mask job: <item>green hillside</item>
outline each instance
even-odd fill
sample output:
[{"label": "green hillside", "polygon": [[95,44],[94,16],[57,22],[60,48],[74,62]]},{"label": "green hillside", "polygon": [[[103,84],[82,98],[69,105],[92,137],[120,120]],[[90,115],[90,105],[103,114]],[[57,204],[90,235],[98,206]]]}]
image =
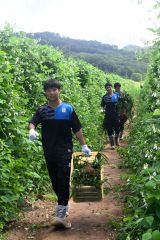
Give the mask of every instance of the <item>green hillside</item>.
[{"label": "green hillside", "polygon": [[65,37],[62,37],[58,34],[53,33],[49,32],[39,32],[41,33],[26,34],[33,38],[38,39],[39,43],[43,44],[47,44],[56,47],[61,50],[67,55],[71,55],[82,59],[101,69],[106,72],[115,73],[123,77],[132,79],[136,81],[141,81],[144,77],[146,73],[148,62],[148,57],[145,56],[142,60],[137,60],[137,53],[144,55],[145,49],[140,47],[134,46],[127,46],[122,49],[117,49],[119,48],[115,45],[103,44],[97,41],[93,41],[77,40]]}]

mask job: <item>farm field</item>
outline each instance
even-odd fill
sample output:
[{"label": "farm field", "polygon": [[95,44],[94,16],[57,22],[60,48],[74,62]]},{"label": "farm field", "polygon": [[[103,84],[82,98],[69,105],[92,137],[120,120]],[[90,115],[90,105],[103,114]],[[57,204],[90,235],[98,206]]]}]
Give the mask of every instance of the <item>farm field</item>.
[{"label": "farm field", "polygon": [[[90,203],[80,204],[71,203],[71,219],[73,223],[73,238],[70,238],[70,232],[56,232],[59,240],[64,236],[69,239],[81,239],[75,236],[79,230],[84,239],[95,239],[94,230],[102,239],[115,240],[160,240],[160,227],[159,223],[160,217],[160,166],[159,162],[160,158],[160,91],[159,66],[160,58],[159,54],[160,42],[156,42],[152,49],[149,66],[146,79],[140,83],[111,74],[107,74],[102,71],[83,61],[65,57],[62,52],[46,45],[42,45],[20,33],[16,37],[10,26],[0,31],[0,228],[1,234],[0,239],[6,239],[5,233],[9,234],[8,240],[33,239],[51,239],[51,227],[41,228],[42,223],[48,223],[51,218],[52,205],[55,200],[54,194],[51,201],[41,202],[41,197],[51,192],[51,186],[44,159],[40,140],[32,143],[28,138],[28,121],[38,106],[45,102],[42,86],[43,81],[51,77],[59,79],[63,86],[61,95],[61,99],[72,104],[82,122],[83,130],[88,146],[95,151],[105,151],[109,156],[109,165],[105,164],[106,174],[111,186],[106,190],[104,200],[100,203],[88,204]],[[103,114],[100,107],[101,99],[105,92],[104,86],[106,82],[120,82],[123,90],[130,94],[134,102],[134,115],[129,123],[127,131],[127,138],[116,151],[105,150],[106,138],[102,128]],[[38,198],[40,203],[34,210],[39,209],[36,214],[31,208]],[[41,222],[42,215],[38,221],[39,212],[42,208],[45,215],[45,221]],[[76,140],[74,140],[74,151],[81,150]],[[35,214],[35,222],[29,222],[30,214]],[[16,232],[11,230],[12,226],[16,226]],[[87,223],[91,229],[87,231]],[[82,208],[87,209],[84,214]],[[22,214],[24,208],[27,212]],[[40,128],[36,129],[40,134]]]}]

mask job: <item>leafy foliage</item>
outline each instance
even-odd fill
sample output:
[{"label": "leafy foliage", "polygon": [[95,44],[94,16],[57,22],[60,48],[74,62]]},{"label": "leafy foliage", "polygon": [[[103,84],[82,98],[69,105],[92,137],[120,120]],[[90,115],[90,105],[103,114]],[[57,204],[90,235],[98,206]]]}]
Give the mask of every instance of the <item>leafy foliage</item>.
[{"label": "leafy foliage", "polygon": [[135,117],[129,139],[129,147],[126,149],[121,151],[121,153],[125,159],[124,166],[132,169],[133,173],[128,176],[126,188],[127,193],[125,209],[123,221],[118,226],[120,229],[118,239],[123,240],[132,240],[139,239],[146,240],[160,239],[160,162],[160,113],[160,73],[159,69],[160,57],[159,53],[160,41],[157,41],[154,46],[152,51],[151,62],[146,81],[142,89],[138,105],[137,116]]},{"label": "leafy foliage", "polygon": [[122,92],[120,95],[118,102],[118,110],[120,113],[124,113],[127,117],[127,118],[131,118],[133,115],[133,101],[131,96],[126,92]]},{"label": "leafy foliage", "polygon": [[104,164],[107,160],[107,157],[104,155],[100,153],[97,153],[97,154],[92,162],[89,162],[87,158],[86,156],[86,159],[83,155],[77,156],[75,156],[73,160],[73,167],[72,180],[72,184],[77,187],[78,186],[94,186],[97,188],[99,188],[100,187],[102,183],[101,178],[101,169]]},{"label": "leafy foliage", "polygon": [[[82,61],[75,60],[71,58],[65,58],[63,54],[55,49],[44,45],[38,45],[36,41],[28,38],[23,34],[15,35],[7,25],[5,29],[0,31],[0,122],[0,229],[3,229],[5,223],[16,218],[17,213],[25,201],[25,199],[30,197],[34,193],[43,192],[50,188],[50,184],[44,160],[40,141],[32,142],[28,140],[28,121],[39,105],[41,105],[45,100],[42,88],[42,82],[50,77],[52,77],[60,80],[63,86],[63,90],[61,96],[62,100],[69,102],[73,105],[82,123],[87,143],[94,150],[100,150],[105,139],[101,127],[103,117],[100,113],[100,103],[103,93],[104,85],[107,80],[106,74],[92,66]],[[138,89],[137,85],[131,81],[128,83],[132,84],[132,89]],[[74,145],[75,151],[79,149],[78,143],[74,140]],[[114,83],[114,78],[110,80]],[[116,80],[119,78],[116,75]]]}]

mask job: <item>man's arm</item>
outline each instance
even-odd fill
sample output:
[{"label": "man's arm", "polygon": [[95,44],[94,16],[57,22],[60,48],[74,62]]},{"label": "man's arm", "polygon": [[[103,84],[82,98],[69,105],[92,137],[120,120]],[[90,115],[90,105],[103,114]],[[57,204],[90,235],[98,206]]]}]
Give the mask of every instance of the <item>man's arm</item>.
[{"label": "man's arm", "polygon": [[82,131],[82,128],[77,132],[75,134],[81,145],[85,145],[86,144],[84,138]]},{"label": "man's arm", "polygon": [[89,155],[87,156],[91,155],[91,151],[86,144],[85,141],[82,131],[82,128],[77,132],[75,134],[80,143],[82,148],[82,152],[86,155]]},{"label": "man's arm", "polygon": [[102,109],[101,112],[105,112],[106,104],[105,106],[104,96],[103,96],[101,101],[101,105]]},{"label": "man's arm", "polygon": [[76,136],[76,137],[79,141],[82,148],[82,152],[86,155],[91,155],[91,151],[86,144],[85,141],[82,131],[81,123],[80,122],[77,115],[76,115],[75,111],[73,111],[71,117],[71,124],[72,130]]}]

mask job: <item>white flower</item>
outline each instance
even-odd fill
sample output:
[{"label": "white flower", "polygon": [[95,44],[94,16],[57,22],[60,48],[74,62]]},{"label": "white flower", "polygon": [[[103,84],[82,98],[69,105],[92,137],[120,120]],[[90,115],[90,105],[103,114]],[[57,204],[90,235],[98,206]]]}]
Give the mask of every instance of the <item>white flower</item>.
[{"label": "white flower", "polygon": [[153,173],[154,178],[157,174],[156,172],[153,172]]},{"label": "white flower", "polygon": [[150,177],[149,175],[149,180],[151,180],[155,177],[151,175]]},{"label": "white flower", "polygon": [[143,169],[147,169],[148,168],[148,164],[146,162],[143,167]]},{"label": "white flower", "polygon": [[160,105],[160,101],[159,98],[156,102],[156,105],[159,106]]},{"label": "white flower", "polygon": [[143,200],[144,204],[148,204],[147,203],[145,199],[144,197]]},{"label": "white flower", "polygon": [[158,96],[157,95],[156,92],[153,92],[152,95],[154,97]]},{"label": "white flower", "polygon": [[154,124],[153,126],[152,124],[152,129],[155,134],[157,131]]},{"label": "white flower", "polygon": [[155,143],[153,149],[156,150],[158,149],[158,147]]}]

